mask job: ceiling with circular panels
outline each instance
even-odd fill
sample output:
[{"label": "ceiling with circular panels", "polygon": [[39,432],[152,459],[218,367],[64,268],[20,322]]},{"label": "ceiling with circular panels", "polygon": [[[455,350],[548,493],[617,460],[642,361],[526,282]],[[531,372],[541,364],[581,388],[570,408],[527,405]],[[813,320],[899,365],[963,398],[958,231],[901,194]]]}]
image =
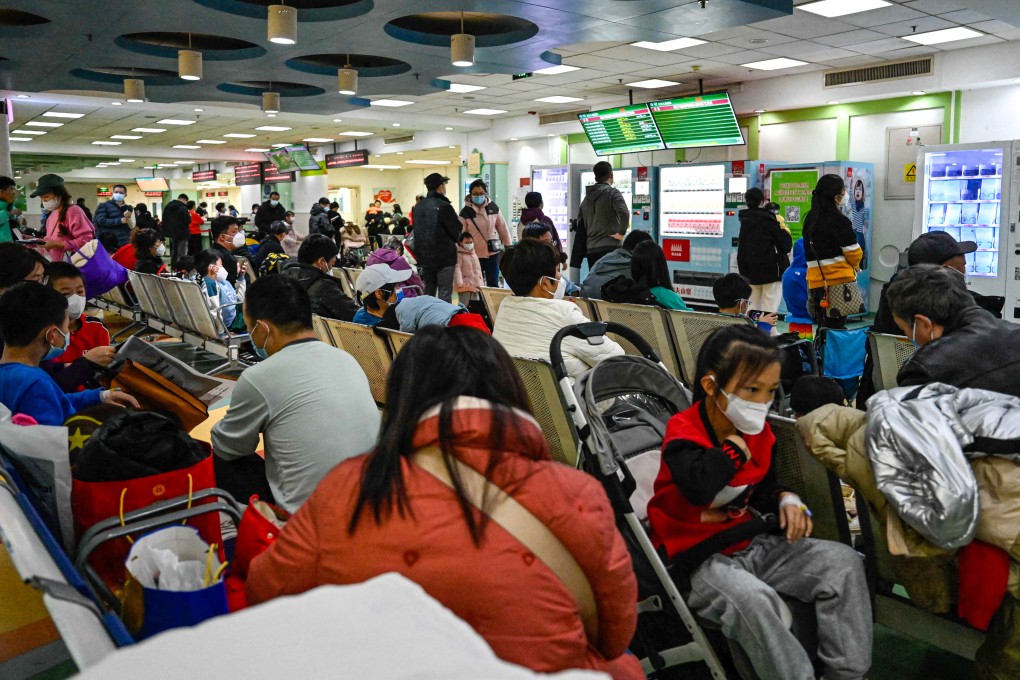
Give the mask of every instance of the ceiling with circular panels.
[{"label": "ceiling with circular panels", "polygon": [[277,4],[285,4],[305,13],[299,14],[298,21],[311,21],[336,20],[356,17],[374,10],[375,2],[371,0],[199,0],[192,0],[196,3],[220,11],[247,17],[264,17],[269,6]]},{"label": "ceiling with circular panels", "polygon": [[294,58],[287,61],[287,66],[297,71],[331,77],[335,76],[338,69],[343,68],[348,64],[358,70],[359,77],[378,77],[398,75],[410,71],[411,65],[398,59],[373,55],[359,54],[313,54]]},{"label": "ceiling with circular panels", "polygon": [[49,23],[49,19],[43,17],[29,12],[6,8],[0,8],[0,26],[7,27],[22,27],[39,25]]},{"label": "ceiling with circular panels", "polygon": [[325,94],[325,90],[319,87],[298,83],[282,81],[238,81],[234,82],[221,83],[217,87],[224,92],[239,94],[255,97],[260,97],[264,92],[273,91],[278,92],[283,97],[307,97]]},{"label": "ceiling with circular panels", "polygon": [[180,80],[176,71],[154,68],[101,66],[97,67],[72,69],[71,74],[79,78],[102,83],[122,84],[125,78],[143,79],[149,85],[174,86],[186,84],[184,81]]},{"label": "ceiling with circular panels", "polygon": [[160,57],[176,59],[178,50],[185,49],[201,51],[205,60],[217,60],[246,59],[259,57],[267,53],[265,48],[248,41],[220,35],[165,31],[163,32],[146,32],[121,35],[115,41],[118,46],[137,53]]},{"label": "ceiling with circular panels", "polygon": [[387,34],[398,39],[423,45],[448,46],[451,35],[465,33],[475,36],[477,47],[490,47],[507,45],[527,40],[539,33],[539,27],[530,21],[514,16],[476,12],[445,12],[430,12],[405,16],[389,21],[385,28]]}]

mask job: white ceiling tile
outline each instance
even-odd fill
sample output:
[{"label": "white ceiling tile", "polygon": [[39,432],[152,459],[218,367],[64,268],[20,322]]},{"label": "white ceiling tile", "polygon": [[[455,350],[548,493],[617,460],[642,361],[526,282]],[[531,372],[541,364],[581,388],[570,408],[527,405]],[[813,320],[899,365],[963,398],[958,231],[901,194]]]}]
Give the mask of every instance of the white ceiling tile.
[{"label": "white ceiling tile", "polygon": [[975,38],[938,44],[936,47],[944,51],[952,51],[967,48],[998,43],[1005,42],[1003,39],[992,35],[987,35]]},{"label": "white ceiling tile", "polygon": [[714,58],[720,55],[729,54],[740,51],[740,48],[725,44],[719,43],[708,43],[683,50],[685,56],[699,58]]},{"label": "white ceiling tile", "polygon": [[968,9],[961,10],[940,15],[941,18],[960,24],[971,24],[989,20],[990,17]]},{"label": "white ceiling tile", "polygon": [[[569,65],[580,67],[583,69],[587,69],[591,68],[615,72],[619,67],[619,60],[612,59],[594,54],[585,54],[570,57],[563,62]],[[535,78],[546,78],[551,76],[542,76],[540,75]]]},{"label": "white ceiling tile", "polygon": [[922,12],[900,5],[893,5],[875,10],[863,12],[842,17],[844,21],[859,27],[870,28],[885,24],[914,19],[919,19],[927,16]]},{"label": "white ceiling tile", "polygon": [[752,34],[759,30],[753,26],[736,26],[734,27],[696,36],[701,39],[712,41],[722,41],[730,39],[739,38],[746,35]]},{"label": "white ceiling tile", "polygon": [[829,68],[843,68],[876,63],[876,57],[869,55],[858,55],[856,56],[848,57],[831,61],[826,63]]},{"label": "white ceiling tile", "polygon": [[866,54],[879,54],[909,47],[910,43],[899,38],[888,38],[859,44],[845,45],[845,49]]},{"label": "white ceiling tile", "polygon": [[931,14],[941,14],[967,8],[967,3],[960,0],[912,0],[914,1],[900,3],[906,7]]},{"label": "white ceiling tile", "polygon": [[[775,45],[782,44],[794,41],[796,39],[789,36],[769,31],[748,27],[751,31],[740,36],[718,40],[716,41],[729,45],[746,49],[759,49],[760,45],[766,44]],[[751,40],[764,40],[769,41],[766,43],[752,43]]]},{"label": "white ceiling tile", "polygon": [[817,41],[833,47],[843,47],[847,45],[863,43],[884,38],[884,34],[868,29],[856,29],[841,33],[827,36],[818,39]]},{"label": "white ceiling tile", "polygon": [[587,56],[627,61],[639,64],[662,65],[668,65],[684,60],[687,50],[681,50],[674,52],[663,52],[636,47],[629,45],[623,45],[592,53]]},{"label": "white ceiling tile", "polygon": [[849,50],[838,48],[816,47],[813,51],[804,53],[796,57],[802,60],[810,62],[830,62],[841,59],[858,56],[857,53]]},{"label": "white ceiling tile", "polygon": [[827,18],[801,11],[796,11],[792,15],[753,24],[758,28],[798,38],[814,39],[820,36],[829,35],[854,30],[855,26],[851,25],[840,20]]},{"label": "white ceiling tile", "polygon": [[747,50],[715,57],[715,61],[730,64],[742,64],[766,60],[774,57],[775,55],[753,50]]},{"label": "white ceiling tile", "polygon": [[1020,40],[1020,26],[1014,26],[1005,22],[994,20],[969,25],[969,27],[987,34],[992,34],[1007,40]]},{"label": "white ceiling tile", "polygon": [[929,16],[911,20],[881,25],[872,27],[874,31],[879,32],[887,36],[903,36],[956,27],[956,24],[941,18]]}]

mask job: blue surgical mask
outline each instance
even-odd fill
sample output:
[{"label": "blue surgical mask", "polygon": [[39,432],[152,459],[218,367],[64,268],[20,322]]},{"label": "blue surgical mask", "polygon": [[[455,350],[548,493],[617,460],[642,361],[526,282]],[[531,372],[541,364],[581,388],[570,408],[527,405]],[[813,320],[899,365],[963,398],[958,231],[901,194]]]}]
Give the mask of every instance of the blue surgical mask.
[{"label": "blue surgical mask", "polygon": [[472,196],[472,202],[477,205],[484,205],[486,198],[483,194],[479,196]]},{"label": "blue surgical mask", "polygon": [[279,203],[279,201],[270,199],[270,204],[272,207],[276,207]]},{"label": "blue surgical mask", "polygon": [[47,353],[43,358],[43,360],[52,360],[60,356],[65,352],[69,345],[70,339],[70,333],[62,331],[58,328],[57,330],[64,336],[64,344],[60,348],[52,345]]},{"label": "blue surgical mask", "polygon": [[113,200],[117,202],[121,202],[125,200],[125,193],[116,192],[112,194],[112,196]]},{"label": "blue surgical mask", "polygon": [[252,342],[253,348],[256,355],[261,359],[267,359],[269,355],[266,349],[268,343],[269,337],[269,330],[267,325],[267,334],[264,342],[262,346],[260,347],[255,344],[253,339]]}]

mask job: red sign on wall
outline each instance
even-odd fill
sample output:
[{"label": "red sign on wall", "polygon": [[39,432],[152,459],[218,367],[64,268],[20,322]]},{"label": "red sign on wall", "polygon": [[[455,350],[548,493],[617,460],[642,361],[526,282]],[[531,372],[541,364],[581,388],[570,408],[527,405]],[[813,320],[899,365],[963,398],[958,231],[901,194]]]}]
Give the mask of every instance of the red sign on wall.
[{"label": "red sign on wall", "polygon": [[740,176],[744,175],[745,171],[745,161],[734,161],[731,167],[733,176]]},{"label": "red sign on wall", "polygon": [[682,262],[690,262],[690,241],[686,239],[664,239],[663,247],[667,261]]}]

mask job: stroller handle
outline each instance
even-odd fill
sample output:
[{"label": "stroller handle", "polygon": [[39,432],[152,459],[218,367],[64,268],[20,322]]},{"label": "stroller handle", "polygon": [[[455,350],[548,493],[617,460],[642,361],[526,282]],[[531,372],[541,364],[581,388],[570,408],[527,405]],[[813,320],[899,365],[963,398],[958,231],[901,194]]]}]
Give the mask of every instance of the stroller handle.
[{"label": "stroller handle", "polygon": [[609,333],[615,333],[634,345],[644,357],[657,364],[661,363],[661,359],[649,343],[637,332],[625,326],[615,322],[591,322],[567,326],[559,330],[553,338],[550,347],[550,357],[553,369],[558,380],[562,380],[568,375],[562,355],[561,347],[563,339],[570,337],[588,341],[594,338],[602,338]]}]

